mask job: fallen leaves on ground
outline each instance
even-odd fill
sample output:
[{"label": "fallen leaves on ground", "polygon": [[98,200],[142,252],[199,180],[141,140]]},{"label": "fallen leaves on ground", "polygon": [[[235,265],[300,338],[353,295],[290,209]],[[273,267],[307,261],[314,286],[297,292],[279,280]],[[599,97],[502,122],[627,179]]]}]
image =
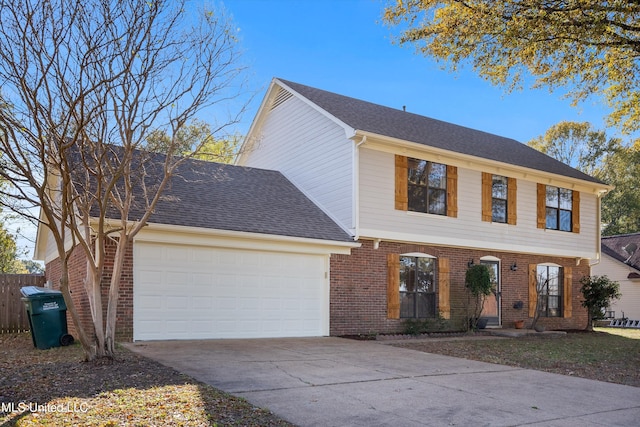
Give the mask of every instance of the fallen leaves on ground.
[{"label": "fallen leaves on ground", "polygon": [[0,335],[0,425],[25,427],[36,426],[97,426],[104,427],[139,426],[292,426],[267,410],[254,407],[245,400],[225,393],[148,359],[120,348],[115,360],[101,360],[94,362],[83,362],[80,345],[40,350],[34,348],[29,334]]}]

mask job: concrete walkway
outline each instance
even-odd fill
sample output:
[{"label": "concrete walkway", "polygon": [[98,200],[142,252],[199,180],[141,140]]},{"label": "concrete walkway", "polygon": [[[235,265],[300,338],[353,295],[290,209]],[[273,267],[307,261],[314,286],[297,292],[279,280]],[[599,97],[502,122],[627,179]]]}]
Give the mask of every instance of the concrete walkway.
[{"label": "concrete walkway", "polygon": [[432,354],[384,345],[376,342],[356,341],[338,338],[223,340],[126,343],[126,347],[224,391],[244,397],[255,405],[267,408],[282,418],[301,426],[521,426],[640,426],[640,388],[613,384]]}]

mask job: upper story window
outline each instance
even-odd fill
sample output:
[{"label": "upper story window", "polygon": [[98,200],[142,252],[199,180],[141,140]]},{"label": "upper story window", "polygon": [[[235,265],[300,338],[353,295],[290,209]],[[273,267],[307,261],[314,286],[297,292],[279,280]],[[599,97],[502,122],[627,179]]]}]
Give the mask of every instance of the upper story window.
[{"label": "upper story window", "polygon": [[543,229],[548,229],[564,231],[576,233],[580,233],[580,192],[573,190],[538,183],[537,188],[537,227]]},{"label": "upper story window", "polygon": [[407,182],[408,188],[408,210],[413,211],[441,215],[447,215],[447,169],[446,165],[413,158],[408,158],[407,170],[408,178]]},{"label": "upper story window", "polygon": [[482,173],[482,221],[511,224],[516,225],[517,190],[516,179],[504,176],[487,173]]},{"label": "upper story window", "polygon": [[546,228],[563,231],[572,231],[573,192],[572,190],[550,186],[546,186],[546,200],[545,204],[546,208]]},{"label": "upper story window", "polygon": [[507,177],[496,175],[492,175],[492,221],[494,222],[507,223],[507,212],[508,208],[507,203]]}]

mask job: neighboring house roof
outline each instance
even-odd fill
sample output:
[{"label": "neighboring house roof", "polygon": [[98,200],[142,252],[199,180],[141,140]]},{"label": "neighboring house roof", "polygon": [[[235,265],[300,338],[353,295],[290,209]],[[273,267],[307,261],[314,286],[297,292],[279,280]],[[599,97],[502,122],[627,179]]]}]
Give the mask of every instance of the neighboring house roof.
[{"label": "neighboring house roof", "polygon": [[353,129],[425,145],[454,152],[533,169],[601,184],[602,182],[592,177],[513,139],[503,137],[407,112],[352,98],[281,79],[275,79],[287,87],[313,103]]},{"label": "neighboring house roof", "polygon": [[[601,239],[601,246],[602,252],[619,261],[639,271],[640,271],[640,233],[629,234],[603,237]],[[636,273],[634,278],[639,276]]]}]

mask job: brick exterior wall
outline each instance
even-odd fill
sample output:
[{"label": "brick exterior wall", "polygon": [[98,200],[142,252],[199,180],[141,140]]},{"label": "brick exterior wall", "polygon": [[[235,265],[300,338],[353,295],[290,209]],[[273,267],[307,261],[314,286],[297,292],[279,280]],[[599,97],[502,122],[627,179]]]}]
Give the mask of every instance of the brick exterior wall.
[{"label": "brick exterior wall", "polygon": [[[116,341],[132,341],[133,337],[133,255],[132,244],[130,244],[126,254],[120,284],[120,296],[117,309],[116,336]],[[86,331],[93,331],[93,326],[88,298],[84,288],[83,281],[86,275],[86,258],[81,248],[75,247],[72,253],[68,264],[71,293],[79,314],[80,321]],[[106,316],[106,309],[108,301],[108,291],[113,269],[113,261],[116,249],[116,243],[108,239],[105,245],[106,262],[102,283],[103,315]],[[59,258],[46,264],[46,279],[52,283],[54,288],[59,289],[61,274],[61,262]],[[69,313],[67,315],[69,332],[77,338],[78,334]]]},{"label": "brick exterior wall", "polygon": [[[492,256],[501,259],[501,315],[503,327],[512,328],[515,320],[525,319],[525,326],[530,325],[533,319],[528,317],[528,265],[549,262],[572,268],[573,277],[572,284],[572,318],[540,318],[538,323],[549,329],[583,329],[587,322],[587,311],[581,306],[580,279],[589,275],[588,261],[584,261],[577,267],[574,258],[563,258],[515,253],[508,253],[390,242],[381,242],[378,249],[374,249],[372,241],[362,240],[362,247],[351,251],[351,255],[332,255],[330,263],[331,268],[330,291],[330,336],[378,333],[393,333],[402,331],[402,319],[387,319],[387,254],[418,252],[429,254],[437,258],[444,257],[450,260],[450,300],[452,324],[461,328],[466,320],[467,293],[464,287],[465,272],[470,258],[477,264],[481,257]],[[523,306],[520,310],[513,307],[516,301],[523,301]],[[518,267],[517,271],[511,271],[510,266],[515,262]]]},{"label": "brick exterior wall", "polygon": [[[439,258],[448,258],[450,263],[450,291],[451,323],[461,329],[466,319],[467,294],[464,288],[464,278],[468,262],[471,258],[478,264],[480,257],[493,256],[501,259],[501,317],[503,327],[512,327],[515,320],[525,319],[525,327],[531,324],[532,318],[528,318],[528,265],[549,262],[573,268],[572,303],[572,318],[540,318],[538,323],[549,329],[583,329],[587,324],[586,310],[581,306],[580,279],[590,273],[587,261],[576,267],[574,258],[562,258],[514,253],[508,253],[390,242],[381,242],[378,249],[374,249],[372,241],[363,240],[361,248],[353,249],[350,255],[332,255],[330,263],[330,336],[378,333],[393,333],[402,331],[402,319],[387,319],[387,254],[394,253],[422,252]],[[120,296],[117,313],[116,340],[121,341],[133,341],[133,249],[131,244],[127,251],[120,287]],[[70,284],[72,295],[79,311],[82,324],[91,332],[92,326],[89,304],[83,285],[86,269],[86,260],[81,249],[75,248],[69,261]],[[115,252],[115,243],[109,241],[106,246],[107,260],[103,279],[102,296],[106,313],[107,296]],[[57,259],[46,265],[46,275],[55,288],[59,288],[61,262]],[[69,332],[77,336],[74,325],[69,317]],[[513,307],[516,301],[523,301],[523,306],[520,310]],[[518,266],[517,271],[511,271],[510,266],[515,262]]]}]

